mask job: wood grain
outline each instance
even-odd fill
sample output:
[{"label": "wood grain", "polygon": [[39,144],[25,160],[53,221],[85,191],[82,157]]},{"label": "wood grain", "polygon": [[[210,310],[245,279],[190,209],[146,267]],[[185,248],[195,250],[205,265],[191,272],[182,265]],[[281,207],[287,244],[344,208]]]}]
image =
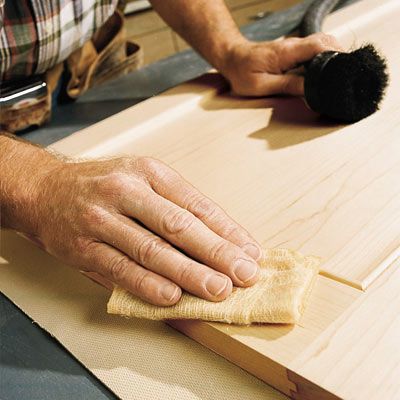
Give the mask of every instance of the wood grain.
[{"label": "wood grain", "polygon": [[296,359],[304,349],[313,344],[314,340],[356,300],[363,293],[358,290],[325,277],[320,276],[313,291],[307,308],[300,324],[295,326],[287,325],[266,325],[238,326],[219,323],[205,323],[201,321],[189,321],[181,320],[167,321],[172,326],[248,371],[288,395],[297,391],[296,386],[288,377],[286,366]]},{"label": "wood grain", "polygon": [[400,395],[400,346],[400,278],[399,274],[400,238],[400,112],[400,43],[397,39],[400,4],[399,0],[365,0],[332,15],[324,26],[347,46],[355,46],[367,41],[374,41],[387,57],[391,76],[390,86],[381,111],[356,124],[346,126],[329,123],[307,109],[302,100],[293,98],[243,99],[230,96],[222,79],[214,73],[166,92],[57,143],[52,148],[73,157],[94,157],[125,154],[150,155],[163,160],[175,168],[200,189],[219,203],[265,246],[283,246],[324,257],[323,267],[309,307],[301,324],[293,328],[278,326],[237,327],[202,322],[184,321],[170,322],[178,329],[294,398],[303,399],[327,399],[341,397],[355,399],[398,399]]},{"label": "wood grain", "polygon": [[[399,119],[397,112],[399,85],[397,74],[392,73],[393,80],[382,111],[354,125],[342,126],[325,121],[309,110],[300,99],[284,98],[245,100],[224,94],[216,95],[216,90],[224,86],[217,77],[205,78],[179,87],[124,112],[82,133],[79,156],[98,156],[124,154],[148,155],[161,159],[182,173],[186,178],[219,203],[236,219],[246,227],[264,246],[293,248],[307,254],[316,254],[324,258],[323,273],[348,284],[364,289],[399,255],[400,237],[400,187],[397,183],[400,175],[400,163],[397,156],[400,152]],[[400,68],[398,44],[389,49],[381,29],[374,40],[388,53],[392,72]],[[365,28],[360,17],[354,28],[351,24],[346,32],[359,36],[359,41],[371,39],[371,33],[379,30]],[[385,31],[392,35],[397,28],[395,19],[385,23]],[[78,140],[73,137],[62,144],[64,152],[68,142]],[[348,36],[341,27],[344,42],[349,41]],[[380,24],[371,22],[368,26],[376,27]]]},{"label": "wood grain", "polygon": [[398,260],[374,283],[364,295],[359,297],[334,323],[296,358],[294,362],[288,366],[298,374],[322,385],[328,390],[345,399],[400,399],[400,345],[400,264]]}]

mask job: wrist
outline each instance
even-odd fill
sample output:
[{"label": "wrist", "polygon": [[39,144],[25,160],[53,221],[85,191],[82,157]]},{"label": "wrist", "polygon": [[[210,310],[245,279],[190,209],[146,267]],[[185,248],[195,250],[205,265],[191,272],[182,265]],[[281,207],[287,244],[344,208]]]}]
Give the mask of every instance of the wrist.
[{"label": "wrist", "polygon": [[2,227],[14,229],[26,233],[36,235],[40,221],[38,217],[41,198],[41,194],[46,175],[64,163],[45,150],[34,145],[16,139],[9,136],[0,135],[0,146],[1,150],[0,161],[0,191],[1,225]]},{"label": "wrist", "polygon": [[252,43],[239,32],[238,31],[238,35],[235,36],[233,40],[227,40],[223,42],[217,44],[217,49],[214,51],[215,53],[213,65],[221,74],[226,75],[231,68],[233,63],[234,63],[238,53],[242,50],[250,46]]}]

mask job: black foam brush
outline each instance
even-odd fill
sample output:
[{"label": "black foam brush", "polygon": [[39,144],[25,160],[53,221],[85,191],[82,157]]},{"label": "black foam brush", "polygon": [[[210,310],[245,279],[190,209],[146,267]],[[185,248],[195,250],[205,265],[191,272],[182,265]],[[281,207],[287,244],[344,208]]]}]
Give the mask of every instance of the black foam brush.
[{"label": "black foam brush", "polygon": [[[345,122],[356,122],[376,112],[383,97],[388,83],[388,78],[386,61],[378,52],[372,44],[368,44],[349,53],[329,51],[320,53],[305,65],[305,99],[311,109],[323,115]],[[320,31],[322,23],[326,15],[338,4],[339,0],[315,0],[307,11],[300,27],[300,36],[306,36]]]}]

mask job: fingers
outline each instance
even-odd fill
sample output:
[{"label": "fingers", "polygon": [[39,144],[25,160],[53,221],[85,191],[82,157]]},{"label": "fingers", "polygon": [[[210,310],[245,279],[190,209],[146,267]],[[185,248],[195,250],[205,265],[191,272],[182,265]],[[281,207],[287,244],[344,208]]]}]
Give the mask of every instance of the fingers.
[{"label": "fingers", "polygon": [[[304,94],[304,77],[289,73],[283,74],[285,72],[290,70],[311,59],[318,54],[325,51],[343,51],[340,45],[333,36],[327,35],[322,33],[318,33],[305,38],[289,38],[284,40],[273,42],[272,46],[274,57],[268,52],[269,57],[273,60],[272,65],[277,65],[270,71],[263,71],[260,67],[256,74],[251,91],[252,95],[263,95],[286,94],[300,96]],[[272,43],[266,43],[266,51]]]},{"label": "fingers", "polygon": [[122,216],[117,216],[110,219],[96,235],[106,242],[111,244],[125,253],[138,264],[152,271],[169,279],[185,290],[199,297],[212,301],[220,301],[224,299],[231,293],[232,287],[232,282],[227,276],[191,259],[180,252],[163,240],[131,220]]},{"label": "fingers", "polygon": [[303,78],[291,74],[286,77],[285,73],[298,67],[318,54],[325,51],[344,51],[338,41],[332,36],[321,33],[317,33],[304,38],[290,38],[268,42],[251,43],[246,46],[240,46],[233,49],[230,54],[230,62],[226,64],[222,72],[230,82],[233,93],[243,96],[263,96],[277,94],[304,95],[304,85]]},{"label": "fingers", "polygon": [[210,267],[230,277],[236,286],[249,286],[257,282],[259,269],[258,264],[239,247],[231,242],[219,236],[191,213],[150,190],[146,193],[142,192],[142,202],[132,200],[132,195],[121,200],[120,206],[122,213],[137,219],[153,232],[180,249],[193,258]]},{"label": "fingers", "polygon": [[149,181],[155,191],[161,196],[169,200],[182,208],[187,210],[202,221],[205,225],[221,237],[235,244],[240,247],[249,255],[257,261],[261,256],[261,249],[259,245],[250,235],[246,230],[234,221],[218,206],[189,183],[176,171],[162,163],[156,160],[149,159],[148,171]]},{"label": "fingers", "polygon": [[256,89],[260,91],[260,95],[265,94],[271,95],[278,94],[287,94],[297,96],[302,96],[304,93],[304,77],[293,74],[287,74],[281,75],[272,75],[260,74],[259,80]]},{"label": "fingers", "polygon": [[317,33],[304,38],[290,38],[280,42],[275,42],[277,43],[276,47],[278,52],[277,57],[278,55],[281,70],[286,71],[294,68],[302,63],[310,60],[318,54],[325,51],[343,51],[342,47],[339,43],[333,36],[322,33]]},{"label": "fingers", "polygon": [[144,268],[116,249],[104,243],[94,243],[90,251],[85,256],[85,267],[90,271],[95,270],[105,278],[113,282],[119,286],[127,290],[143,300],[152,304],[162,306],[167,306],[175,304],[179,299],[181,295],[181,290],[176,284],[169,280]]}]

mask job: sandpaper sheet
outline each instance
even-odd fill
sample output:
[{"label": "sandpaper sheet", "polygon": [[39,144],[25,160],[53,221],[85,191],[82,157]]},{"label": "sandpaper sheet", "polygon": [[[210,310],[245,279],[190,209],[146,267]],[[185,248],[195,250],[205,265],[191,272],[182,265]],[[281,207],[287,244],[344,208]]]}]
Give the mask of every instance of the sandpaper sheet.
[{"label": "sandpaper sheet", "polygon": [[52,335],[111,390],[122,399],[138,399],[142,400],[173,399],[187,400],[202,399],[282,399],[286,397],[248,373],[161,322],[136,319],[127,319],[106,313],[106,306],[110,293],[105,289],[36,247],[25,239],[9,231],[0,231],[0,290],[37,323]]}]

